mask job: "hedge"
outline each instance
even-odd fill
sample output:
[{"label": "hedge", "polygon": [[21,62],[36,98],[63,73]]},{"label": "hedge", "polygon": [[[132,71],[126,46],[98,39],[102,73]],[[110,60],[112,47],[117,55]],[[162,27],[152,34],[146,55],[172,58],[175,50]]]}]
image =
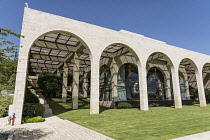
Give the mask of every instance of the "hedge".
[{"label": "hedge", "polygon": [[0,93],[0,117],[4,117],[8,115],[9,104],[10,105],[11,105],[13,101],[13,97],[7,96],[2,96]]},{"label": "hedge", "polygon": [[41,104],[37,103],[26,103],[25,105],[24,103],[23,112],[23,117],[24,117],[28,116],[32,118],[33,117],[39,116],[43,116],[44,114],[45,109],[44,108]]}]

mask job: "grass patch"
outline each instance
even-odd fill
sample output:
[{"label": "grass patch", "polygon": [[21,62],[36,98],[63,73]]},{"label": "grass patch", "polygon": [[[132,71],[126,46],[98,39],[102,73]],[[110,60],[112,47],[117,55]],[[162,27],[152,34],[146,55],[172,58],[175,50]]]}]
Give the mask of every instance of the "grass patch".
[{"label": "grass patch", "polygon": [[47,99],[50,106],[53,110],[54,114],[63,119],[66,119],[86,127],[113,138],[120,140],[166,140],[193,134],[208,131],[210,131],[210,105],[204,108],[199,107],[199,105],[185,106],[181,109],[174,109],[174,107],[151,107],[149,111],[138,111],[140,110],[135,108],[127,109],[108,109],[100,106],[100,114],[94,115],[90,115],[89,104],[87,100],[83,99],[79,99],[79,110],[72,110],[71,107],[70,99],[68,99],[68,103],[61,103],[61,99],[53,98],[51,99]]}]

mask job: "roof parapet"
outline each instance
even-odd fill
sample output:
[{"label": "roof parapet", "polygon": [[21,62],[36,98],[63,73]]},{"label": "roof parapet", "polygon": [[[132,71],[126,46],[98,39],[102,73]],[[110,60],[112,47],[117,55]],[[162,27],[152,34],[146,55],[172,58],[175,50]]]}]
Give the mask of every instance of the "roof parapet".
[{"label": "roof parapet", "polygon": [[131,35],[139,37],[144,37],[144,36],[139,34],[128,31],[121,29],[119,32],[125,33]]},{"label": "roof parapet", "polygon": [[140,37],[143,39],[150,41],[151,41],[156,44],[165,44],[167,43],[159,40],[158,40],[147,37],[146,37],[143,35],[142,35],[128,31],[121,29],[119,32],[131,35],[131,36]]}]

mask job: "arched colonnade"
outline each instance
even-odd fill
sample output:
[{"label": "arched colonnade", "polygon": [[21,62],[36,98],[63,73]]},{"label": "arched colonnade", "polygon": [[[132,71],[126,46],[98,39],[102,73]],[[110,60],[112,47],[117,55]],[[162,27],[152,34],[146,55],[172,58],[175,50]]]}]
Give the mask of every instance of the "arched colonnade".
[{"label": "arched colonnade", "polygon": [[66,102],[68,83],[68,78],[69,72],[73,77],[73,82],[71,86],[72,90],[72,97],[73,109],[78,109],[78,97],[80,93],[83,96],[90,96],[90,114],[98,114],[100,101],[109,104],[114,101],[139,100],[140,110],[148,111],[148,100],[174,100],[175,108],[182,108],[182,100],[189,100],[191,96],[188,88],[192,87],[198,89],[198,96],[201,107],[206,107],[206,102],[204,89],[210,88],[209,76],[210,64],[209,56],[207,56],[172,46],[160,41],[148,38],[141,35],[129,32],[123,30],[115,31],[103,28],[93,25],[73,20],[26,8],[24,15],[22,34],[26,37],[21,39],[21,45],[18,63],[13,110],[16,114],[16,124],[21,124],[22,111],[27,80],[29,76],[37,76],[44,72],[49,72],[56,73],[63,76],[62,102]]}]

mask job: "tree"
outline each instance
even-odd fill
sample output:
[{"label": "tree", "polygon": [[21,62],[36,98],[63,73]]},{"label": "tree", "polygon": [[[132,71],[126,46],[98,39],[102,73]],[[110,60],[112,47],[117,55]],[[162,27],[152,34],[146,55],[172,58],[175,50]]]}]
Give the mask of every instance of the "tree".
[{"label": "tree", "polygon": [[38,84],[40,89],[44,90],[44,94],[47,94],[52,97],[55,97],[56,93],[56,91],[61,91],[62,83],[62,79],[61,77],[56,75],[57,74],[49,73],[42,73],[38,78],[37,84]]},{"label": "tree", "polygon": [[14,42],[7,39],[8,36],[11,35],[12,35],[19,38],[23,36],[12,31],[13,30],[2,28],[0,28],[0,91],[3,90],[10,90],[14,89],[15,79],[16,75],[17,61],[14,54],[18,51],[17,50],[16,48],[19,46],[13,44],[15,43]]}]

